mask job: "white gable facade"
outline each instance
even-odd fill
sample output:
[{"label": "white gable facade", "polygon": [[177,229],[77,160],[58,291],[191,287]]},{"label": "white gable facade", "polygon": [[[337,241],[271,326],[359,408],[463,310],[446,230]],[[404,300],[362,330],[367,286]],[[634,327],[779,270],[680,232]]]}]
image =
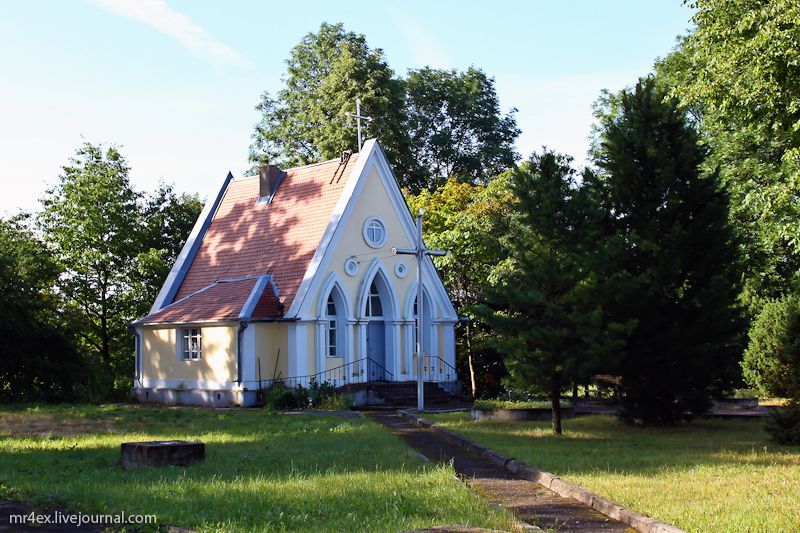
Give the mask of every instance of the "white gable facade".
[{"label": "white gable facade", "polygon": [[[291,304],[279,318],[248,321],[244,314],[238,320],[196,324],[148,324],[146,318],[135,324],[137,336],[137,377],[133,396],[141,401],[222,405],[249,405],[257,402],[258,391],[274,383],[308,386],[311,380],[342,386],[370,381],[416,381],[416,349],[417,269],[415,256],[393,254],[391,249],[415,247],[416,227],[381,146],[375,139],[365,142]],[[422,265],[423,293],[423,358],[426,380],[455,382],[455,327],[458,318],[430,257]],[[199,361],[179,361],[180,372],[170,370],[176,351],[191,326],[198,326],[198,336],[215,340],[215,353],[205,352]],[[173,271],[187,270],[189,266],[176,264]],[[258,295],[248,298],[251,308]],[[276,295],[280,292],[279,284],[273,288]]]}]

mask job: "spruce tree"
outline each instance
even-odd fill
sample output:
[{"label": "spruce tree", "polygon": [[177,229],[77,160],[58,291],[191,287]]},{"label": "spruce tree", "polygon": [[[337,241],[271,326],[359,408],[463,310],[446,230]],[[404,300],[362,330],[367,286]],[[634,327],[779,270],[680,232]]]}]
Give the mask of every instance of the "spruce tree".
[{"label": "spruce tree", "polygon": [[736,269],[736,247],[727,220],[728,202],[715,174],[700,173],[706,154],[698,142],[698,136],[676,104],[657,88],[652,78],[641,79],[634,89],[623,91],[615,101],[616,108],[603,117],[596,163],[600,170],[598,185],[611,232],[607,249],[616,251],[608,262],[608,274],[618,280],[613,313],[617,321],[636,320],[621,360],[623,420],[640,423],[670,424],[709,410],[713,394],[730,386],[741,352],[740,336],[741,324],[736,298],[739,291]]},{"label": "spruce tree", "polygon": [[498,348],[506,355],[504,362],[509,373],[508,384],[510,388],[548,397],[552,407],[552,428],[554,433],[561,434],[560,396],[581,373],[592,372],[601,357],[618,349],[614,336],[607,333],[614,330],[606,324],[604,312],[595,297],[597,277],[586,267],[590,263],[588,251],[594,238],[595,226],[586,190],[579,186],[569,158],[546,151],[535,156],[512,174],[511,187],[514,197],[511,214],[501,241],[507,248],[509,258],[496,267],[491,277],[496,280],[487,297],[487,304],[491,311],[487,318],[496,334]]}]

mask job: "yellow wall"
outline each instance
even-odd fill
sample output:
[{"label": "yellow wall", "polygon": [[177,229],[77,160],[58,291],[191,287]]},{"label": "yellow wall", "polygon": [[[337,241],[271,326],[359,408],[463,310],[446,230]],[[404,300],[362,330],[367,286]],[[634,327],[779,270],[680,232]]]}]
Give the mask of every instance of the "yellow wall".
[{"label": "yellow wall", "polygon": [[[254,327],[256,332],[256,353],[261,362],[261,379],[275,379],[288,377],[288,327],[286,323],[254,323],[249,326]],[[276,370],[276,358],[277,360],[277,373]]]},{"label": "yellow wall", "polygon": [[207,381],[228,382],[236,380],[237,327],[232,326],[201,327],[202,343],[202,359],[189,361],[179,359],[179,353],[177,343],[177,331],[175,327],[165,328],[145,327],[142,331],[142,340],[143,378],[151,380]]},{"label": "yellow wall", "polygon": [[340,357],[325,357],[326,370],[330,370],[341,366],[345,364],[344,358]]},{"label": "yellow wall", "polygon": [[[358,305],[358,293],[361,281],[374,258],[379,257],[397,297],[400,316],[395,316],[395,320],[403,318],[404,309],[409,290],[416,279],[416,266],[412,256],[389,256],[391,247],[410,247],[414,245],[407,239],[399,217],[375,168],[369,173],[354,206],[351,216],[325,273],[321,274],[321,279],[326,279],[330,272],[335,272],[352,305]],[[364,221],[371,216],[378,216],[386,227],[387,237],[382,248],[372,248],[364,240],[362,232]],[[344,272],[344,262],[354,254],[360,263],[358,275],[351,277]],[[407,267],[407,274],[405,278],[398,278],[394,272],[395,265],[403,261]],[[321,298],[327,296],[317,293],[312,301],[317,305]],[[356,308],[350,312],[356,317],[361,314]],[[313,340],[309,348],[314,347]],[[317,308],[311,310],[316,314]]]}]

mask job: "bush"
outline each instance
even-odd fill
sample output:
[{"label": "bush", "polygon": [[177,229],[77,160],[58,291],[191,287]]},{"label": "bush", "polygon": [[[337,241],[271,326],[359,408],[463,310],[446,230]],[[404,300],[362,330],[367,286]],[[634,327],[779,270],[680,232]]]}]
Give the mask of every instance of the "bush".
[{"label": "bush", "polygon": [[743,374],[748,384],[758,390],[762,395],[800,399],[800,297],[793,295],[779,299],[768,301],[757,316],[749,333],[750,340],[742,362]]},{"label": "bush", "polygon": [[[545,399],[515,400],[508,400],[504,399],[490,400],[479,399],[474,402],[474,407],[478,409],[550,409],[552,405],[550,400]],[[572,402],[565,399],[560,399],[560,404],[562,408],[570,407]]]},{"label": "bush", "polygon": [[300,386],[296,388],[288,388],[279,384],[271,386],[266,395],[265,402],[267,408],[278,410],[294,409],[299,408],[308,408],[308,391]]},{"label": "bush", "polygon": [[348,396],[336,392],[334,386],[328,382],[317,382],[312,380],[308,389],[299,385],[294,388],[288,388],[283,385],[277,384],[273,385],[266,394],[265,403],[267,408],[278,410],[312,408],[322,410],[344,410],[350,408],[350,400]]},{"label": "bush", "polygon": [[800,402],[796,400],[791,400],[786,406],[779,408],[771,413],[764,428],[776,443],[791,445],[800,445]]}]

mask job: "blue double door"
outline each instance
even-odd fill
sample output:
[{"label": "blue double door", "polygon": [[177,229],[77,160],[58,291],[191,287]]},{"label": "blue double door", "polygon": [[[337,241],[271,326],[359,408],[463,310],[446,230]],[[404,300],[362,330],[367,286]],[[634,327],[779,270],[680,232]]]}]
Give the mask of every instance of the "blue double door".
[{"label": "blue double door", "polygon": [[368,362],[368,372],[370,381],[382,381],[388,379],[387,371],[385,325],[384,320],[372,320],[368,323],[367,332],[367,356],[371,361]]}]

